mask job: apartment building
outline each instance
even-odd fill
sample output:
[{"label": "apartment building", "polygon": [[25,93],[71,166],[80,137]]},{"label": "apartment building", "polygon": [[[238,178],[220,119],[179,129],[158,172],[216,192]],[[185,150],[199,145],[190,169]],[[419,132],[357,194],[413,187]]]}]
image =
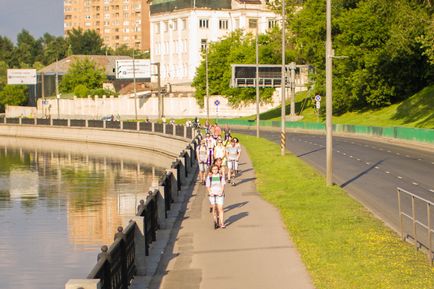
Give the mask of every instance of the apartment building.
[{"label": "apartment building", "polygon": [[108,47],[116,48],[124,44],[129,47],[146,51],[150,49],[149,18],[149,5],[147,0],[64,0],[64,32],[65,37],[69,31],[75,28],[81,28],[84,30],[96,30],[101,36]]},{"label": "apartment building", "polygon": [[151,62],[159,62],[161,69],[161,79],[163,84],[180,84],[189,85],[192,81],[202,58],[202,52],[209,42],[217,41],[229,33],[238,29],[255,33],[257,25],[259,33],[265,33],[269,29],[277,25],[281,17],[268,9],[265,0],[221,0],[217,1],[201,0],[155,0],[150,2]]}]

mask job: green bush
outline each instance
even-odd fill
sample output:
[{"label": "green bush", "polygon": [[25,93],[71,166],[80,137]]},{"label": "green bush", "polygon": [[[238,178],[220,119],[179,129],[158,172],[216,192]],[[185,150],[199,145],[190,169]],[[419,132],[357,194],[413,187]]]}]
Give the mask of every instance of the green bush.
[{"label": "green bush", "polygon": [[3,110],[6,105],[21,105],[26,104],[28,100],[27,91],[27,87],[23,85],[5,85],[2,91],[0,91],[0,109]]},{"label": "green bush", "polygon": [[89,90],[85,85],[81,84],[78,84],[74,89],[74,95],[81,98],[87,97],[89,94]]}]

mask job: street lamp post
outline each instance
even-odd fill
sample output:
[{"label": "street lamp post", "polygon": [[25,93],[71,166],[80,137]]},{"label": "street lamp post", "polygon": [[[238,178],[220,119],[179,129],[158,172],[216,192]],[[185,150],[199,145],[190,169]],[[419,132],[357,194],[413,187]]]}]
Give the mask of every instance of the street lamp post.
[{"label": "street lamp post", "polygon": [[133,50],[133,83],[134,87],[133,92],[134,90],[134,101],[135,117],[136,122],[138,118],[137,105],[137,99],[136,82],[135,65],[135,50]]},{"label": "street lamp post", "polygon": [[285,125],[285,95],[286,85],[285,76],[286,78],[285,57],[286,44],[285,37],[285,21],[286,15],[285,11],[286,7],[285,6],[285,1],[287,0],[283,0],[282,3],[282,60],[281,83],[281,155],[283,156],[285,153],[286,142]]},{"label": "street lamp post", "polygon": [[208,68],[208,40],[206,40],[205,45],[206,45],[205,49],[205,62],[206,86],[206,90],[207,108],[207,119],[209,122],[210,117],[210,113],[209,106],[210,108],[209,97],[209,85]]},{"label": "street lamp post", "polygon": [[256,82],[255,80],[256,88],[256,135],[258,139],[259,137],[260,133],[260,129],[259,122],[260,120],[259,113],[260,115],[259,104],[260,95],[259,90],[259,58],[258,39],[258,30],[259,22],[257,22],[256,25],[256,38],[255,42],[256,54]]},{"label": "street lamp post", "polygon": [[60,119],[60,98],[58,86],[58,57],[56,57],[56,61],[55,70],[56,70],[55,77],[55,87],[57,103],[57,118]]},{"label": "street lamp post", "polygon": [[333,185],[333,170],[332,131],[332,69],[333,53],[332,49],[331,26],[331,0],[327,0],[326,7],[326,30],[327,28],[326,37],[326,163],[326,185]]}]

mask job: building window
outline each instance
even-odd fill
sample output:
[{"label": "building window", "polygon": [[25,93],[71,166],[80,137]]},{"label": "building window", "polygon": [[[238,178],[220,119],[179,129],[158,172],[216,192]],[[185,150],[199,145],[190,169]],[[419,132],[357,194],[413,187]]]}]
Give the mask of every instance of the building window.
[{"label": "building window", "polygon": [[240,27],[240,22],[239,18],[236,18],[235,21],[235,29],[239,29]]},{"label": "building window", "polygon": [[201,39],[201,51],[206,51],[207,47],[207,39]]},{"label": "building window", "polygon": [[164,22],[163,27],[163,31],[166,32],[168,31],[168,22],[166,22],[168,21]]},{"label": "building window", "polygon": [[200,19],[199,22],[199,28],[206,29],[210,28],[209,27],[209,20],[207,19]]},{"label": "building window", "polygon": [[181,29],[183,30],[186,30],[187,26],[187,21],[184,17],[184,19],[181,19],[181,27],[182,25]]},{"label": "building window", "polygon": [[227,30],[228,28],[228,20],[226,19],[220,19],[219,22],[219,29],[222,30]]},{"label": "building window", "polygon": [[159,34],[160,32],[160,24],[158,23],[156,23],[154,24],[155,34]]},{"label": "building window", "polygon": [[258,20],[259,19],[249,19],[248,22],[248,28],[251,29],[255,29],[257,28]]},{"label": "building window", "polygon": [[269,19],[268,22],[268,28],[271,29],[277,26],[277,20],[275,19]]}]

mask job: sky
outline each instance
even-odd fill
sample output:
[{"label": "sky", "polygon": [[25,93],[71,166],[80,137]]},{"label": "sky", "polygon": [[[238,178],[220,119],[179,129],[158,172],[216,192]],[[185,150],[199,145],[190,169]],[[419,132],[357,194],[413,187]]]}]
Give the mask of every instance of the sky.
[{"label": "sky", "polygon": [[49,33],[56,36],[63,36],[63,0],[0,0],[0,35],[5,36],[14,42],[16,42],[16,35],[23,29],[28,30],[35,38],[39,38],[45,33]]}]

